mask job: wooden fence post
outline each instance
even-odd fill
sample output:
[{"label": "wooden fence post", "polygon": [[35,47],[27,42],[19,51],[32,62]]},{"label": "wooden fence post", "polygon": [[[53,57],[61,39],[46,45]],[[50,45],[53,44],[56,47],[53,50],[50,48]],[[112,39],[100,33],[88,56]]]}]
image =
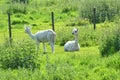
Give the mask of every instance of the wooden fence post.
[{"label": "wooden fence post", "polygon": [[9,33],[9,37],[10,45],[12,42],[12,37],[11,24],[11,15],[9,11],[8,13],[8,25]]},{"label": "wooden fence post", "polygon": [[96,8],[93,8],[93,19],[94,31],[96,28]]},{"label": "wooden fence post", "polygon": [[54,24],[54,14],[55,13],[51,12],[52,22],[52,30],[55,31]]}]

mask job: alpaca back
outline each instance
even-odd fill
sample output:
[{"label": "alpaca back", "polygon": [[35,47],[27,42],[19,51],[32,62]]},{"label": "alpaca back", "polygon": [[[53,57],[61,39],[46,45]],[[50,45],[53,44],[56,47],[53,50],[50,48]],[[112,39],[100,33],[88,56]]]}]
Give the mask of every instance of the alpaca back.
[{"label": "alpaca back", "polygon": [[35,34],[35,36],[38,42],[45,42],[52,41],[53,40],[54,42],[56,34],[55,33],[53,30],[42,30],[44,31],[40,31]]}]

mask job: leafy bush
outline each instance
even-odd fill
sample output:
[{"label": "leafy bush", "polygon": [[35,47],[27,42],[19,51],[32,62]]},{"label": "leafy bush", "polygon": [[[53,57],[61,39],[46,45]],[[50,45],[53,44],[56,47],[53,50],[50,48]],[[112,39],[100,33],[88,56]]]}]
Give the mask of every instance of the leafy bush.
[{"label": "leafy bush", "polygon": [[18,19],[17,21],[17,19],[12,21],[12,25],[19,24],[23,23],[22,22],[22,21]]},{"label": "leafy bush", "polygon": [[76,20],[71,20],[65,25],[68,26],[84,26],[89,24],[89,21],[87,20],[80,19],[76,18]]},{"label": "leafy bush", "polygon": [[111,68],[115,68],[117,71],[119,69],[120,71],[120,66],[119,68],[120,64],[120,51],[116,53],[116,54],[109,57],[108,56],[108,60],[106,66]]},{"label": "leafy bush", "polygon": [[12,25],[21,24],[29,24],[29,22],[25,20],[16,19],[12,21]]},{"label": "leafy bush", "polygon": [[67,7],[63,9],[62,12],[63,13],[67,13],[71,11],[71,9]]},{"label": "leafy bush", "polygon": [[27,5],[23,3],[13,2],[8,2],[6,6],[7,7],[6,12],[15,13],[21,13],[26,14],[27,12]]},{"label": "leafy bush", "polygon": [[[91,46],[95,46],[99,44],[100,38],[99,40],[100,35],[101,35],[99,30],[97,30],[95,31],[91,26],[87,27],[89,26],[84,26],[82,27],[77,27],[79,31],[78,39],[80,46],[84,47]],[[72,30],[74,27],[72,27],[68,26],[70,27],[66,26],[68,27],[57,28],[56,33],[57,33],[56,44],[61,45],[59,46],[63,46],[67,41],[74,40],[75,39],[74,35],[71,34]]]},{"label": "leafy bush", "polygon": [[29,3],[30,0],[12,0],[12,2],[23,3]]},{"label": "leafy bush", "polygon": [[63,36],[65,37],[61,37],[60,42],[60,46],[63,46],[68,40],[69,42],[69,38],[66,36],[67,37]]},{"label": "leafy bush", "polygon": [[59,36],[59,39],[58,37],[56,41],[57,43],[58,44],[61,46],[63,46],[67,41],[71,40],[71,38],[75,37],[70,33],[72,32],[71,28],[67,28],[63,27],[62,30],[58,28],[57,32],[57,36]]},{"label": "leafy bush", "polygon": [[115,0],[91,0],[87,1],[83,0],[81,1],[82,2],[80,3],[85,5],[80,5],[79,8],[80,16],[83,18],[87,18],[91,21],[89,22],[93,22],[93,8],[96,7],[96,21],[97,23],[102,22],[103,22],[107,19],[111,21],[113,20],[116,15],[120,15],[120,11],[119,13],[120,9],[119,0],[113,1]]},{"label": "leafy bush", "polygon": [[30,69],[28,68],[32,69],[41,67],[40,66],[40,63],[38,63],[38,58],[36,53],[34,52],[36,52],[34,48],[35,48],[34,44],[29,41],[24,41],[19,43],[18,43],[11,46],[3,47],[2,45],[1,49],[0,54],[4,54],[4,55],[0,57],[0,62],[2,66],[0,66],[4,69],[9,69],[7,68],[15,69],[20,67],[22,68],[26,68]]},{"label": "leafy bush", "polygon": [[103,34],[105,35],[102,39],[102,41],[100,47],[100,51],[102,55],[103,56],[107,56],[111,54],[113,54],[118,51],[120,50],[120,28],[115,28],[117,29],[114,29],[110,31],[108,31],[105,33]]}]

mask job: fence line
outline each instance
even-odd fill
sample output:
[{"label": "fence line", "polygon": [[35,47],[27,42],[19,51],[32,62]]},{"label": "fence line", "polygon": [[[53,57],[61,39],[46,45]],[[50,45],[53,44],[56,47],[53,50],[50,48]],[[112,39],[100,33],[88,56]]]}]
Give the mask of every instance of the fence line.
[{"label": "fence line", "polygon": [[[12,42],[12,36],[11,23],[11,15],[9,11],[8,13],[8,23],[9,35],[9,39],[10,45]],[[93,25],[95,31],[96,28],[96,8],[93,8]],[[52,30],[54,30],[55,32],[54,21],[54,12],[51,12],[52,25]]]}]

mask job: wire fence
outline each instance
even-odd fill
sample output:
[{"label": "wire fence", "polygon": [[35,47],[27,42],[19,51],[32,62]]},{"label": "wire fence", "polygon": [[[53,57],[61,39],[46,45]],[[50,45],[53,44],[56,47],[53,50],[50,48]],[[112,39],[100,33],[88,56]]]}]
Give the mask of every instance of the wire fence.
[{"label": "wire fence", "polygon": [[[4,44],[10,44],[11,42],[15,43],[13,42],[19,42],[24,40],[29,39],[31,40],[29,36],[27,36],[29,35],[24,32],[24,23],[23,26],[22,24],[23,28],[19,28],[19,29],[13,27],[13,25],[11,25],[11,22],[13,21],[10,21],[10,18],[8,19],[3,20],[6,21],[3,29],[0,25],[1,29],[0,27],[0,44],[6,43]],[[53,16],[51,16],[52,20],[52,27],[49,26],[49,28],[53,29],[54,30],[55,30],[54,25],[54,14],[53,11],[51,15]],[[39,28],[36,28],[31,30],[33,34],[38,31],[38,29]],[[41,30],[45,28],[41,28],[39,30],[42,29]],[[12,16],[11,16],[11,20],[12,20]],[[10,15],[8,16],[9,18],[10,16]],[[46,29],[46,26],[45,27]]]},{"label": "wire fence", "polygon": [[[22,41],[26,39],[29,39],[29,37],[24,31],[24,29],[18,29],[20,30],[12,29],[12,42],[17,42]],[[3,43],[8,44],[10,43],[9,32],[8,30],[1,30],[0,33],[0,44],[5,44]]]}]

